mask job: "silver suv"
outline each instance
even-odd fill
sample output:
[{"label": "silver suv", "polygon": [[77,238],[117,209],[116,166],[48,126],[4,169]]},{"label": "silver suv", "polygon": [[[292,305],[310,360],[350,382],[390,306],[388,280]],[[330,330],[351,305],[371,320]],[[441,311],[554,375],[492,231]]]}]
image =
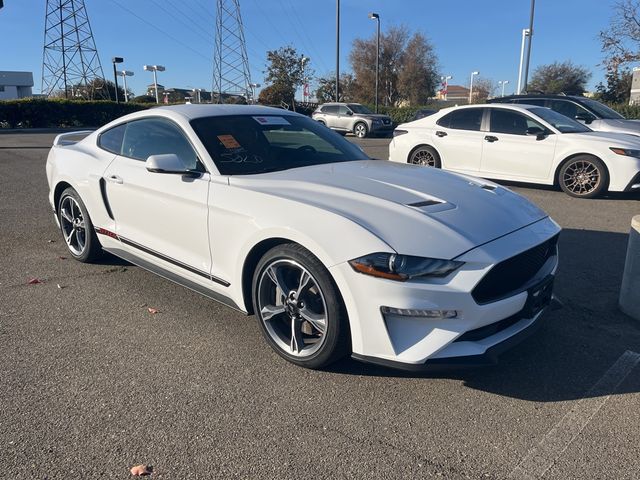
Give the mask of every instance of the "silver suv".
[{"label": "silver suv", "polygon": [[355,103],[325,103],[317,108],[312,115],[313,119],[342,134],[353,133],[360,138],[364,138],[370,135],[390,134],[393,130],[393,126],[391,118],[387,115],[375,114],[363,105]]}]

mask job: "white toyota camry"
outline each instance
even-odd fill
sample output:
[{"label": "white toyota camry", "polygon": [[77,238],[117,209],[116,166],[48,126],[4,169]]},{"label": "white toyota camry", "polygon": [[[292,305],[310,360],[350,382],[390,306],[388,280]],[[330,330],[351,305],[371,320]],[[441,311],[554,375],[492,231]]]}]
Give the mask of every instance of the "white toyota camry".
[{"label": "white toyota camry", "polygon": [[305,367],[320,368],[350,352],[356,359],[408,368],[421,368],[438,363],[468,363],[493,361],[496,354],[532,331],[551,298],[557,263],[558,225],[537,207],[519,195],[493,183],[436,170],[369,159],[362,150],[320,124],[298,114],[265,107],[214,105],[188,105],[157,108],[125,116],[75,141],[71,133],[57,136],[46,165],[51,206],[71,255],[80,261],[89,262],[104,250],[241,311],[256,314],[267,342],[285,359]]},{"label": "white toyota camry", "polygon": [[640,191],[640,138],[631,135],[609,132],[595,132],[578,122],[547,108],[531,105],[489,104],[448,108],[426,118],[398,126],[394,133],[394,138],[389,147],[389,159],[396,162],[419,164],[487,178],[553,185],[559,185],[566,194],[577,197],[591,198],[607,191]]}]

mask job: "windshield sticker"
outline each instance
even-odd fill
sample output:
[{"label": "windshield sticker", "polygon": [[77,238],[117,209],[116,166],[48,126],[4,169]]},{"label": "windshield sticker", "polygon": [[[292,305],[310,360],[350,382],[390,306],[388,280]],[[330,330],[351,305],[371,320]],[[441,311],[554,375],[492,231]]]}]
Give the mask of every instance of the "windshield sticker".
[{"label": "windshield sticker", "polygon": [[217,137],[226,149],[232,149],[241,148],[241,146],[237,141],[232,135],[218,135]]},{"label": "windshield sticker", "polygon": [[291,125],[284,117],[272,116],[255,116],[252,118],[262,125]]}]

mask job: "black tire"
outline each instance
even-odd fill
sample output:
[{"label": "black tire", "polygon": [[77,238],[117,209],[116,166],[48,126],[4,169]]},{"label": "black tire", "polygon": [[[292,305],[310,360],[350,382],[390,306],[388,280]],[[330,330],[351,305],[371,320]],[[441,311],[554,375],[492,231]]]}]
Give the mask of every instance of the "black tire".
[{"label": "black tire", "polygon": [[570,196],[578,198],[593,198],[598,196],[607,190],[609,181],[609,176],[607,168],[599,158],[589,155],[578,155],[564,163],[559,171],[557,180],[559,185],[564,192]]},{"label": "black tire", "polygon": [[359,138],[365,138],[368,136],[369,132],[368,128],[366,123],[362,122],[357,122],[354,126],[353,131],[354,135]]},{"label": "black tire", "polygon": [[63,191],[58,201],[57,212],[61,232],[65,241],[69,254],[78,261],[85,263],[89,263],[99,258],[103,252],[85,205],[79,195],[73,188],[69,187]]},{"label": "black tire", "polygon": [[437,151],[433,147],[426,145],[421,145],[412,151],[408,159],[408,163],[412,164],[419,165],[427,166],[437,168],[441,168],[441,159]]},{"label": "black tire", "polygon": [[322,120],[317,120],[317,122],[324,126],[326,126],[326,123]]},{"label": "black tire", "polygon": [[[328,271],[316,257],[298,244],[284,244],[272,248],[261,258],[254,272],[252,283],[253,306],[263,335],[269,345],[281,356],[292,363],[306,368],[315,369],[322,368],[343,357],[349,352],[351,344],[348,319],[339,291]],[[311,312],[317,319],[324,315],[324,333],[314,327],[316,323],[312,323],[306,320]],[[300,290],[300,296],[296,297],[295,287],[302,283],[303,270],[309,275],[309,279]],[[302,348],[295,353],[293,337],[301,339]],[[293,335],[294,325],[298,326],[298,335]],[[292,311],[297,301],[298,312]],[[283,290],[288,290],[288,297],[284,294]],[[278,313],[271,313],[283,309]]]}]

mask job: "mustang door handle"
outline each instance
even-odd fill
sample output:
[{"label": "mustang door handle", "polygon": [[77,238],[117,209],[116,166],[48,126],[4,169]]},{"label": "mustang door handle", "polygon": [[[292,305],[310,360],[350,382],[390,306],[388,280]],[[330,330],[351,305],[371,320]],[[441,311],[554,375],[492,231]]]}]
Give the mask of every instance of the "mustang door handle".
[{"label": "mustang door handle", "polygon": [[447,133],[443,131],[437,131],[436,130],[435,135],[439,137],[443,137],[447,136]]},{"label": "mustang door handle", "polygon": [[498,137],[494,136],[485,136],[484,139],[485,140],[491,143],[499,140]]},{"label": "mustang door handle", "polygon": [[105,178],[109,182],[119,184],[123,184],[123,179],[120,177],[116,175],[112,175]]}]

